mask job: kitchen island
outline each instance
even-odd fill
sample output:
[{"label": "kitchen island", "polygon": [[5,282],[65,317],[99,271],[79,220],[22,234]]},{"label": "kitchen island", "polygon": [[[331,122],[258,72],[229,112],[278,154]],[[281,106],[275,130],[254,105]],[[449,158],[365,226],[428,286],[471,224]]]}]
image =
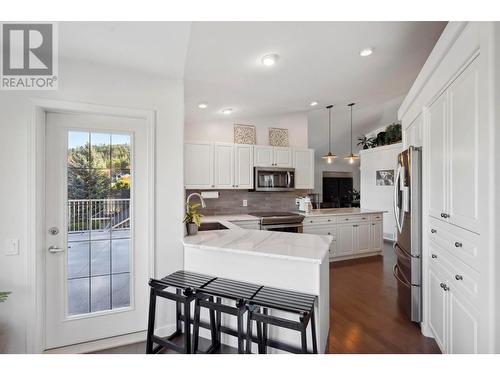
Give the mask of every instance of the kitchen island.
[{"label": "kitchen island", "polygon": [[[329,274],[328,251],[332,240],[331,236],[275,232],[241,228],[233,223],[235,222],[234,217],[219,217],[218,221],[229,229],[200,232],[196,235],[184,238],[184,266],[185,270],[216,276],[312,294],[318,296],[315,312],[317,325],[318,352],[325,352],[329,329],[329,312],[330,308],[329,291]],[[300,336],[298,332],[275,327],[269,327],[269,338],[300,347]],[[234,317],[223,315],[223,324],[235,329],[236,323]],[[222,342],[232,346],[237,346],[235,337],[222,334]],[[272,311],[271,314],[292,319],[293,315],[286,313]],[[312,351],[312,344],[310,328],[308,327],[308,348]],[[208,330],[201,330],[200,334],[204,337],[210,338]],[[208,320],[208,312],[202,311],[202,319]],[[205,218],[205,222],[215,220]],[[274,348],[268,352],[277,352]],[[256,344],[252,349],[256,352]]]}]

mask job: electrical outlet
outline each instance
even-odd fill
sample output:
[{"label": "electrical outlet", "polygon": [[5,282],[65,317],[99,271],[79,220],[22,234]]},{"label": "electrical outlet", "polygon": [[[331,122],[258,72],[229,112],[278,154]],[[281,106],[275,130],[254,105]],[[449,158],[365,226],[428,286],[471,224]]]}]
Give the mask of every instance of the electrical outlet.
[{"label": "electrical outlet", "polygon": [[19,239],[6,239],[5,242],[5,249],[4,251],[5,255],[18,255],[19,253]]},{"label": "electrical outlet", "polygon": [[242,202],[242,206],[245,207],[249,206],[248,205],[248,203],[246,199],[245,198]]}]

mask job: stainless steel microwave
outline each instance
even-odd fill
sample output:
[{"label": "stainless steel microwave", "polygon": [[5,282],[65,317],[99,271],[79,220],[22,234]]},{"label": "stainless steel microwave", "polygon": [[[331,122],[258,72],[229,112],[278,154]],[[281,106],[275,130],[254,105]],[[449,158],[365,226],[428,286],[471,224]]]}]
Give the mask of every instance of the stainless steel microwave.
[{"label": "stainless steel microwave", "polygon": [[271,192],[276,191],[291,191],[295,189],[295,168],[255,167],[254,172],[254,190],[257,191]]}]

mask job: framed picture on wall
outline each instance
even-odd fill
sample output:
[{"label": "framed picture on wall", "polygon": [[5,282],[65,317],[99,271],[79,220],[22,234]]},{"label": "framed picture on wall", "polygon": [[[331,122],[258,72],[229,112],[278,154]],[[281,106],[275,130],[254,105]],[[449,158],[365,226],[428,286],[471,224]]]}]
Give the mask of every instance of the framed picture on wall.
[{"label": "framed picture on wall", "polygon": [[393,186],[394,184],[394,179],[395,171],[393,170],[377,170],[376,173],[376,186]]}]

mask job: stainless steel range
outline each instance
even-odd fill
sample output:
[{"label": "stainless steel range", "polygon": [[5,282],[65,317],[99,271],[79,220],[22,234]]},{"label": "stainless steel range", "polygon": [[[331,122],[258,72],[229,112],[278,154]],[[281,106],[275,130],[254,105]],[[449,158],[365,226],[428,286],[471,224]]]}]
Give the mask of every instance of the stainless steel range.
[{"label": "stainless steel range", "polygon": [[288,212],[256,212],[249,214],[260,218],[261,229],[265,230],[298,233],[302,233],[303,229],[303,224],[304,216]]}]

